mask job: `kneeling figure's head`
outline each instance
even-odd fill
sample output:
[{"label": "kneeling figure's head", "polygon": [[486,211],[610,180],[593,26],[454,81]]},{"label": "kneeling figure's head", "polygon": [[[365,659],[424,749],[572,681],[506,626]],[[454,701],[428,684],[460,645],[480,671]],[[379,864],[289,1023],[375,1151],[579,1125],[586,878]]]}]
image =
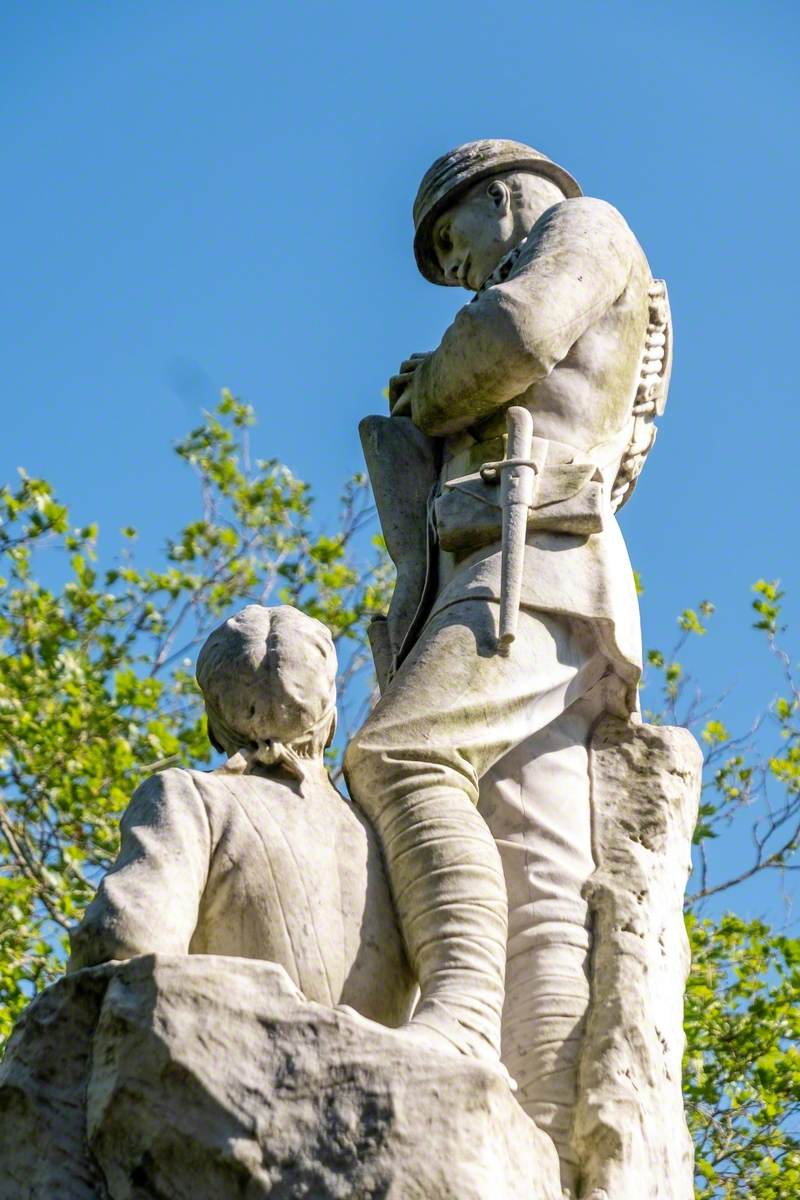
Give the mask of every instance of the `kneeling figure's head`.
[{"label": "kneeling figure's head", "polygon": [[247,760],[269,765],[273,762],[320,758],[325,747],[332,741],[336,722],[336,653],[330,633],[324,625],[293,607],[249,605],[218,627],[207,639],[198,657],[196,676],[206,704],[209,737],[214,747],[232,757],[240,752]]}]

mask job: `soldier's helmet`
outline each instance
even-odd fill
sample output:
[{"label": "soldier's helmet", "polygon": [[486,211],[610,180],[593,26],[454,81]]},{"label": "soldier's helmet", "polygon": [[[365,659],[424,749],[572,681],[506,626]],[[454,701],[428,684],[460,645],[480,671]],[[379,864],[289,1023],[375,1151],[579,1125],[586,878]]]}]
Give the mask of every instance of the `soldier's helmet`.
[{"label": "soldier's helmet", "polygon": [[420,272],[431,282],[443,285],[455,285],[455,281],[444,278],[434,250],[432,236],[435,220],[466,191],[483,178],[507,171],[526,171],[546,177],[556,184],[568,199],[582,195],[579,184],[566,170],[540,152],[522,143],[499,139],[485,139],[463,144],[437,159],[423,177],[413,207],[415,233],[414,252]]}]

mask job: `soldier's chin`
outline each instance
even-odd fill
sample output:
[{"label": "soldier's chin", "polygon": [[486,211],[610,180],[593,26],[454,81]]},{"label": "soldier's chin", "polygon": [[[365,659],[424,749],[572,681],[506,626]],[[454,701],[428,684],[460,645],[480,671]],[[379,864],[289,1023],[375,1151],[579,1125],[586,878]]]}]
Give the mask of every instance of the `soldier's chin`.
[{"label": "soldier's chin", "polygon": [[470,271],[465,286],[472,291],[478,291],[495,270],[497,264],[490,265],[485,269],[478,270],[473,266]]},{"label": "soldier's chin", "polygon": [[505,247],[500,254],[492,254],[478,264],[472,261],[468,275],[467,284],[471,290],[478,291],[494,272],[507,253]]}]

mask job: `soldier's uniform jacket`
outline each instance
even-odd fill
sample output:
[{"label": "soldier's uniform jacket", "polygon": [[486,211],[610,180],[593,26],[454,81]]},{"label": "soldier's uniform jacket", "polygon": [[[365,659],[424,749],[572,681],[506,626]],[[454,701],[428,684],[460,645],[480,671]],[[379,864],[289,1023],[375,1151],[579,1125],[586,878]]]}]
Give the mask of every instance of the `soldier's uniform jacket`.
[{"label": "soldier's uniform jacket", "polygon": [[[537,495],[530,515],[521,602],[525,608],[580,617],[591,621],[609,658],[627,684],[631,711],[642,663],[638,608],[632,571],[614,510],[628,496],[654,437],[653,414],[663,410],[669,373],[670,329],[665,287],[652,279],[646,257],[622,216],[603,200],[581,197],[557,203],[539,219],[524,242],[505,259],[474,299],[459,312],[436,351],[415,371],[411,393],[412,417],[417,430],[439,441],[440,457],[431,453],[421,470],[438,471],[438,495],[430,509],[438,546],[427,569],[427,596],[418,607],[410,637],[390,629],[394,657],[403,657],[426,615],[467,596],[500,599],[500,533],[499,488],[480,478],[481,465],[504,458],[505,409],[512,403],[525,405],[533,414]],[[382,520],[390,494],[395,504],[402,476],[387,427],[379,439],[363,436]],[[419,567],[402,559],[420,558],[419,539],[388,536],[387,543],[402,576],[422,577]],[[406,515],[418,525],[423,519],[420,481],[404,489],[413,496],[414,511]],[[408,443],[407,422],[394,418],[383,420]],[[408,625],[408,598],[398,619]],[[430,568],[438,558],[436,580]]]}]

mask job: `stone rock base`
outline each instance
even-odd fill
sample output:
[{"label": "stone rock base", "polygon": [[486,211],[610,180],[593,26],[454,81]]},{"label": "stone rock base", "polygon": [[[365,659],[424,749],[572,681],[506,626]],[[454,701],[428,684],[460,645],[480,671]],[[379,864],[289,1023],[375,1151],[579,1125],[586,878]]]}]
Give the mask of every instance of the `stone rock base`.
[{"label": "stone rock base", "polygon": [[591,747],[593,834],[596,869],[586,889],[593,920],[592,998],[582,1051],[574,1139],[582,1170],[581,1200],[690,1200],[693,1196],[693,1152],[683,1108],[680,1071],[685,1042],[683,1030],[683,993],[689,965],[689,948],[683,918],[684,889],[691,866],[691,846],[701,790],[702,752],[687,729],[630,723],[608,716],[595,727]]},{"label": "stone rock base", "polygon": [[150,957],[81,971],[55,984],[31,1006],[15,1032],[0,1070],[0,1200],[222,1200],[226,1198],[336,1200],[377,1197],[389,1200],[560,1200],[558,1161],[552,1144],[522,1112],[501,1077],[475,1062],[439,1054],[343,1009],[329,1009],[306,1002],[279,966],[250,960],[204,956]]}]

